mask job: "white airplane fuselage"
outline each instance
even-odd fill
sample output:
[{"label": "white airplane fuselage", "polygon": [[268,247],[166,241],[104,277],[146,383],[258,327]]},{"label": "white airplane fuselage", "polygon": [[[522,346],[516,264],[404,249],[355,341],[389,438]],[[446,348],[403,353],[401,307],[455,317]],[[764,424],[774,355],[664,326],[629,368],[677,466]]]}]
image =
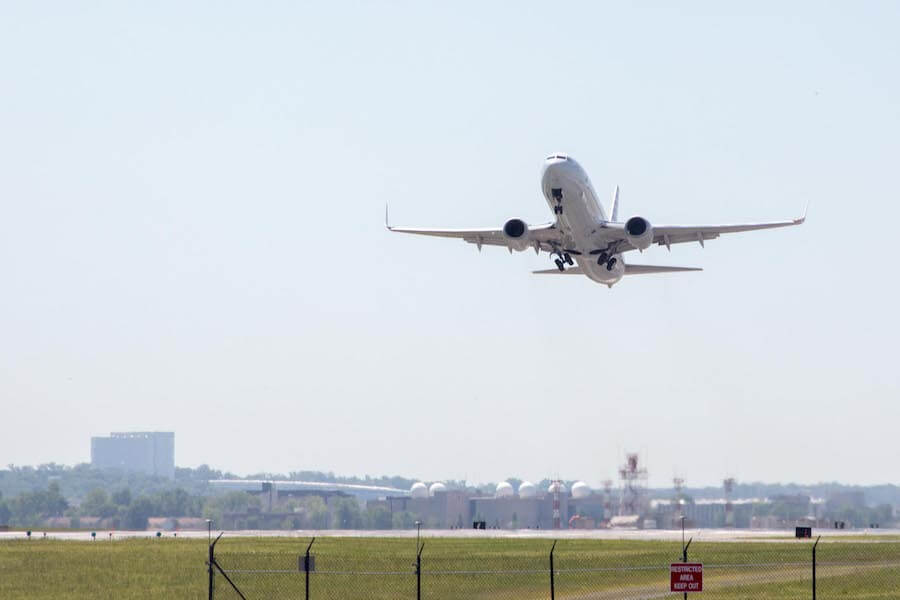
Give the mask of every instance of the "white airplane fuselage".
[{"label": "white airplane fuselage", "polygon": [[625,264],[620,254],[614,255],[615,265],[609,270],[606,263],[598,264],[596,257],[588,253],[591,249],[599,247],[603,239],[602,224],[608,220],[595,191],[585,170],[573,158],[561,155],[549,158],[545,161],[542,176],[542,192],[549,206],[558,215],[558,224],[564,236],[571,241],[566,247],[576,248],[583,253],[571,255],[585,275],[596,282],[611,285],[619,281],[625,273]]}]

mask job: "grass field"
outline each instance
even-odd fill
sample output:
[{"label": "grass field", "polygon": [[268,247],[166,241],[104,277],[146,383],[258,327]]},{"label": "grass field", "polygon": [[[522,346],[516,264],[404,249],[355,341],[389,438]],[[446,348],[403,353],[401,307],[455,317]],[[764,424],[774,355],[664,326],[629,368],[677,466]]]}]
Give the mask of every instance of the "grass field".
[{"label": "grass field", "polygon": [[[0,599],[114,598],[207,598],[206,541],[170,538],[83,542],[35,539],[0,542]],[[482,539],[426,538],[422,559],[422,597],[432,599],[471,598],[537,599],[550,597],[549,552],[551,543],[542,539]],[[668,592],[668,564],[680,558],[680,543],[653,541],[563,540],[555,547],[555,576],[556,598],[600,599],[680,597]],[[704,600],[753,598],[780,599],[811,598],[811,542],[791,541],[696,543],[691,546],[689,560],[704,563]],[[352,538],[324,537],[315,541],[316,571],[310,577],[310,598],[383,599],[415,598],[415,541],[407,538]],[[823,540],[818,547],[817,598],[849,598],[884,599],[900,597],[900,545],[897,541]],[[247,598],[304,598],[304,575],[297,566],[308,541],[295,538],[223,538],[217,546],[217,560]],[[216,598],[238,598],[221,576],[216,577]]]}]

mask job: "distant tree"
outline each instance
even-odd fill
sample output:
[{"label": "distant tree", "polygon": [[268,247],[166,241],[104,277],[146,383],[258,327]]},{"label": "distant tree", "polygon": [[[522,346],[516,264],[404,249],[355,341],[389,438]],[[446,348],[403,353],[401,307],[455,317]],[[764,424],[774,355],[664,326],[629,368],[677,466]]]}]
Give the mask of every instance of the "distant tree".
[{"label": "distant tree", "polygon": [[519,487],[523,480],[515,477],[511,477],[506,479],[506,483],[507,481],[512,486],[514,490],[518,490]]},{"label": "distant tree", "polygon": [[392,528],[392,517],[390,511],[386,508],[382,506],[377,506],[372,508],[367,509],[367,513],[366,517],[367,523],[367,528],[378,530],[387,530]]},{"label": "distant tree", "polygon": [[877,523],[881,527],[893,524],[894,520],[894,508],[889,504],[882,504],[873,509],[873,523]]},{"label": "distant tree", "polygon": [[300,509],[302,516],[302,527],[308,529],[319,530],[328,528],[329,518],[329,511],[323,499],[317,496],[311,496],[304,499],[301,504]]},{"label": "distant tree", "polygon": [[177,517],[190,516],[192,505],[190,496],[182,487],[177,489],[160,492],[157,496],[161,516],[170,516]]},{"label": "distant tree", "polygon": [[392,524],[392,528],[400,530],[405,529],[412,529],[415,525],[415,515],[408,511],[393,512]]},{"label": "distant tree", "polygon": [[131,492],[129,488],[123,488],[113,492],[111,499],[113,503],[120,506],[127,506],[131,504],[132,500],[132,496]]},{"label": "distant tree", "polygon": [[217,523],[224,524],[223,518],[225,513],[239,513],[246,512],[251,508],[260,508],[261,502],[258,497],[242,491],[232,491],[223,495],[207,498],[200,511],[203,517],[210,519]]},{"label": "distant tree", "polygon": [[5,525],[9,523],[10,517],[10,510],[5,500],[0,499],[0,524]]},{"label": "distant tree", "polygon": [[99,516],[101,508],[109,503],[109,496],[105,490],[97,488],[88,493],[87,497],[81,502],[79,509],[81,515],[86,516]]},{"label": "distant tree", "polygon": [[355,498],[339,498],[334,502],[332,512],[332,526],[336,529],[361,529],[363,526],[363,521],[361,511],[358,503]]},{"label": "distant tree", "polygon": [[143,530],[147,528],[149,518],[155,514],[157,508],[154,503],[150,498],[142,496],[134,500],[126,509],[124,522],[126,529]]},{"label": "distant tree", "polygon": [[62,516],[64,512],[68,507],[68,502],[61,493],[59,482],[54,481],[49,484],[47,491],[45,502],[46,502],[45,513],[48,516]]},{"label": "distant tree", "polygon": [[32,492],[24,492],[7,502],[10,513],[10,523],[22,526],[36,526],[42,523],[46,518],[62,516],[68,507],[68,503],[60,493],[58,484],[54,482],[49,485],[47,490],[39,490]]}]

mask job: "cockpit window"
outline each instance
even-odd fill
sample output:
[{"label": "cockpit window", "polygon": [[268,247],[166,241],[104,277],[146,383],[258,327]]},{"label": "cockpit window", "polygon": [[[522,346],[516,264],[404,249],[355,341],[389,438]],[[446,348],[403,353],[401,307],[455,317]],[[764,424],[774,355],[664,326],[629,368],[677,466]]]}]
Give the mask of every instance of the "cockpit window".
[{"label": "cockpit window", "polygon": [[549,155],[546,160],[560,159],[561,160],[568,160],[566,155]]}]

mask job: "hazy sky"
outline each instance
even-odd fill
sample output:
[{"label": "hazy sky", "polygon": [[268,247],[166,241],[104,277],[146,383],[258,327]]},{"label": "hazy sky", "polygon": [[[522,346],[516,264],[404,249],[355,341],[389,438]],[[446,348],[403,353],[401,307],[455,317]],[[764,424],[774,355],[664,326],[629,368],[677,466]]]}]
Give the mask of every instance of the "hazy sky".
[{"label": "hazy sky", "polygon": [[[582,478],[593,484],[614,476],[626,450],[642,451],[654,485],[665,485],[678,473],[691,485],[716,484],[727,474],[741,480],[899,482],[894,466],[900,459],[896,226],[900,221],[900,4],[885,3],[745,3],[743,10],[725,13],[721,3],[470,3],[3,2],[0,16],[0,464],[88,461],[90,436],[121,430],[175,430],[177,464],[247,472],[319,469],[348,474],[403,474],[427,479]],[[538,224],[552,217],[539,192],[540,162],[553,151],[568,151],[586,168],[603,196],[620,183],[624,215],[640,214],[657,223],[719,223],[792,218],[810,201],[809,220],[802,228],[742,234],[643,253],[640,262],[701,266],[704,273],[632,277],[610,289],[579,277],[534,277],[528,271],[552,266],[547,257],[389,233],[382,228],[386,201],[397,225],[498,226],[513,216]]]}]

